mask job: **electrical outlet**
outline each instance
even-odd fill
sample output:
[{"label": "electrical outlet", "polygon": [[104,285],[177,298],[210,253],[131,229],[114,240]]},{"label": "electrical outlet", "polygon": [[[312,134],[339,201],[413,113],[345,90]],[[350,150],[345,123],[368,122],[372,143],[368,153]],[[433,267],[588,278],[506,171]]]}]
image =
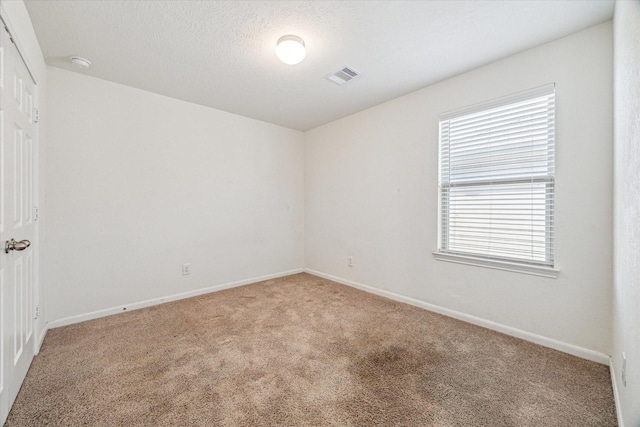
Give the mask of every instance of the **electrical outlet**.
[{"label": "electrical outlet", "polygon": [[348,256],[347,262],[348,261],[347,265],[350,267],[353,267],[353,258],[352,256]]},{"label": "electrical outlet", "polygon": [[186,263],[182,265],[182,275],[190,275],[191,273],[191,265],[190,263]]},{"label": "electrical outlet", "polygon": [[621,372],[622,383],[626,388],[626,362],[627,362],[625,353],[623,351],[622,354],[622,365]]}]

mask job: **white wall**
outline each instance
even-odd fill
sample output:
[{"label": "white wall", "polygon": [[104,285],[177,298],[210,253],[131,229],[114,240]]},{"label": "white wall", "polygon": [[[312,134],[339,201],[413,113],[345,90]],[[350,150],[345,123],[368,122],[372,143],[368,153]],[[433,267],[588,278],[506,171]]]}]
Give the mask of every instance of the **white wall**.
[{"label": "white wall", "polygon": [[[46,108],[47,86],[46,64],[26,7],[22,0],[2,0],[0,4],[0,12],[7,23],[28,66],[36,81],[38,89],[38,99],[36,104],[40,112],[40,121],[37,128],[37,135],[38,144],[34,153],[37,167],[34,171],[35,175],[34,182],[35,205],[44,208],[45,176],[45,162],[42,153],[47,142],[46,137],[47,112]],[[46,285],[46,274],[41,265],[45,255],[43,250],[46,240],[46,218],[37,223],[36,235],[32,244],[34,252],[37,278],[35,282],[36,286],[35,293],[36,300],[40,307],[41,313],[40,319],[36,320],[36,328],[38,332],[38,338],[42,337],[46,326],[44,320],[46,302],[43,290]]]},{"label": "white wall", "polygon": [[[614,276],[613,299],[613,351],[614,381],[625,426],[640,426],[640,44],[640,1],[617,1],[615,10],[614,23],[615,111],[614,132]],[[621,355],[623,351],[627,356],[627,385],[623,386]]]},{"label": "white wall", "polygon": [[[310,131],[305,135],[305,266],[312,270],[421,301],[604,354],[610,354],[612,261],[611,257],[612,205],[612,27],[608,22],[545,45],[526,51]],[[556,247],[557,267],[561,272],[557,280],[433,260],[432,252],[437,248],[438,117],[440,113],[550,83],[556,82],[557,116]],[[348,255],[354,256],[354,267],[347,267]]]},{"label": "white wall", "polygon": [[[49,321],[141,301],[303,268],[303,133],[55,68],[48,68],[50,122],[46,152],[48,167],[47,214],[49,230],[46,265],[48,280]],[[181,276],[182,263],[191,263],[192,275]]]}]

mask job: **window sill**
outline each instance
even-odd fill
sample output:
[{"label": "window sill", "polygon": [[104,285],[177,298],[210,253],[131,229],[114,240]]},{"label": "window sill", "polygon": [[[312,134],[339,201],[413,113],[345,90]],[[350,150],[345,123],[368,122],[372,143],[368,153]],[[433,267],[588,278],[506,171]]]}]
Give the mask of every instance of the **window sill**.
[{"label": "window sill", "polygon": [[526,274],[550,278],[558,278],[559,270],[547,267],[531,265],[521,264],[513,262],[486,259],[469,256],[457,255],[439,252],[432,252],[436,260],[456,263],[476,266]]}]

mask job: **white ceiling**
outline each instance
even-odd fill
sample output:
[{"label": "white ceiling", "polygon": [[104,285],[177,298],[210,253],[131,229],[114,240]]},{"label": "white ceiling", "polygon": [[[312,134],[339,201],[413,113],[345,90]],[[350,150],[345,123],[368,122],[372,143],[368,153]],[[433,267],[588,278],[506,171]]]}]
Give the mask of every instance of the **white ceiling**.
[{"label": "white ceiling", "polygon": [[[482,1],[201,1],[42,1],[26,0],[26,4],[48,64],[180,99],[299,130],[307,130],[517,52],[555,39],[612,18],[614,0]],[[308,55],[300,65],[284,65],[275,57],[275,43],[284,34],[297,34],[305,40]],[[346,64],[361,72],[361,76],[340,87],[322,78]],[[92,61],[92,67],[85,71],[70,64],[69,55],[84,56]]]}]

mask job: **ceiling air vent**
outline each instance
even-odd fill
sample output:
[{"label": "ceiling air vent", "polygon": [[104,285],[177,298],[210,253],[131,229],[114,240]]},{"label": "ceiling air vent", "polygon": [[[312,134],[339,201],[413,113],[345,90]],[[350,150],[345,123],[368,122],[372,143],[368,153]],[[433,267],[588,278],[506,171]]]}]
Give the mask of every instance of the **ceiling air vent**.
[{"label": "ceiling air vent", "polygon": [[324,78],[336,84],[341,85],[361,75],[355,70],[349,67],[344,67],[326,76]]}]

